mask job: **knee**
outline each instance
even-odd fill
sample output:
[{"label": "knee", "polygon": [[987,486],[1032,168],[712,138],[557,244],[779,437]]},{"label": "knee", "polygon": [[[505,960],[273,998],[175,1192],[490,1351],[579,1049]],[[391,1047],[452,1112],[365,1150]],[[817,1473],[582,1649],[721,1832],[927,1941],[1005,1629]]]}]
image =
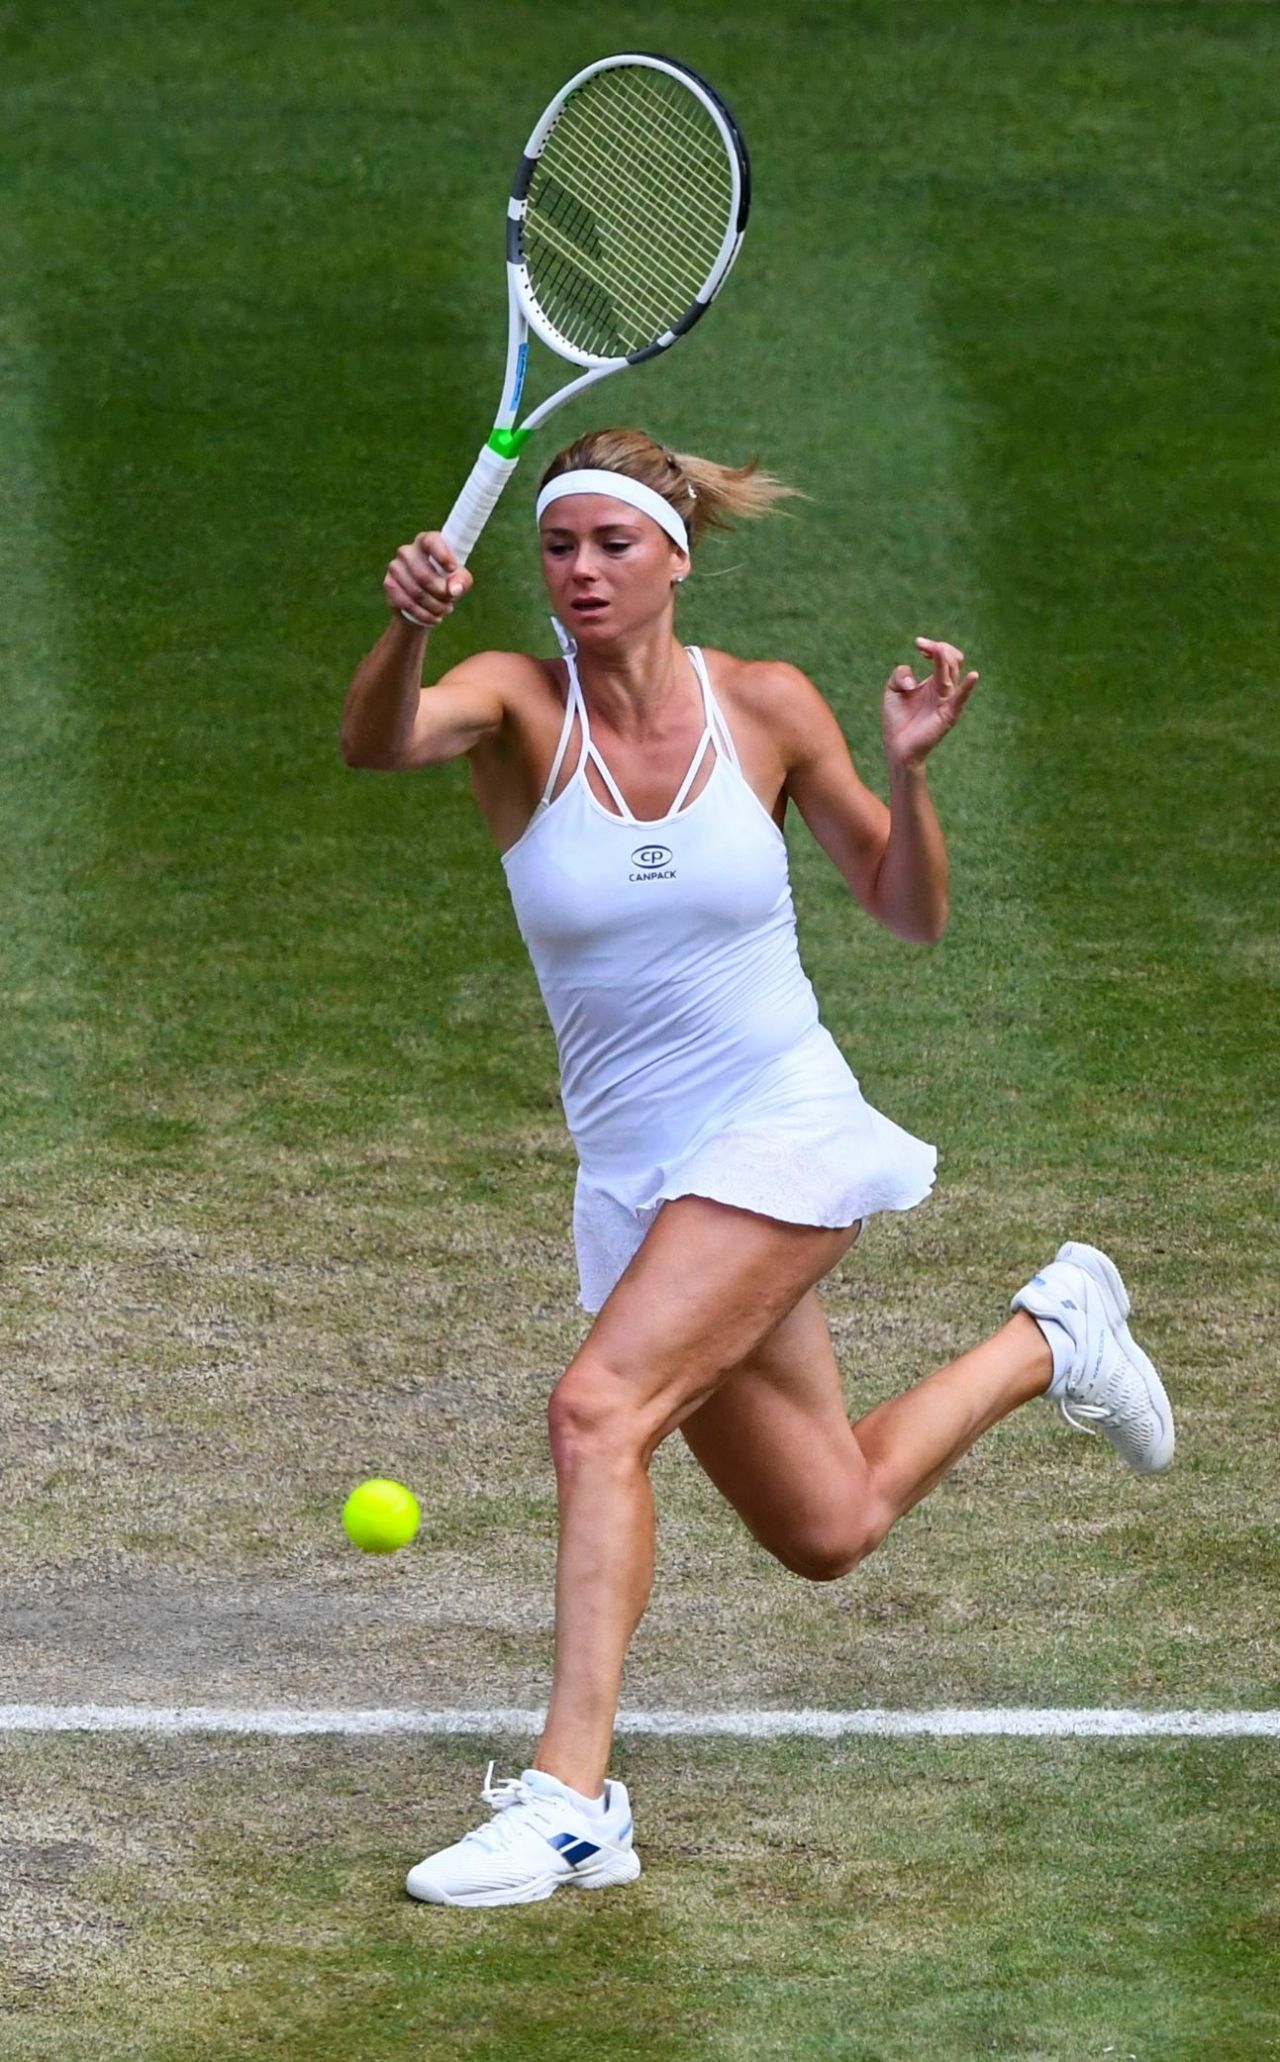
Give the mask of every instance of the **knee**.
[{"label": "knee", "polygon": [[579,1359],[560,1380],[548,1401],[548,1420],[552,1454],[558,1472],[562,1474],[586,1463],[598,1466],[616,1461],[629,1465],[638,1458],[647,1460],[648,1428],[630,1386],[605,1364]]},{"label": "knee", "polygon": [[879,1543],[881,1534],[869,1523],[855,1522],[838,1530],[817,1532],[801,1539],[787,1541],[781,1549],[774,1548],[776,1558],[791,1572],[810,1582],[830,1583],[847,1576],[863,1562]]}]

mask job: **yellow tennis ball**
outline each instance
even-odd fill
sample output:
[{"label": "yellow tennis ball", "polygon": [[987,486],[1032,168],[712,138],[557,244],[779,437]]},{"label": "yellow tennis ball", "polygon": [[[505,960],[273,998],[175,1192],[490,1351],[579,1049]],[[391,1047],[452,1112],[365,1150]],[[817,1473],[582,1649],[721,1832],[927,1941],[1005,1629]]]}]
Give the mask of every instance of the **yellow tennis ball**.
[{"label": "yellow tennis ball", "polygon": [[390,1479],[376,1478],[364,1482],[351,1492],[343,1507],[343,1524],[351,1542],[366,1552],[389,1553],[401,1548],[414,1538],[420,1526],[420,1506],[411,1491]]}]

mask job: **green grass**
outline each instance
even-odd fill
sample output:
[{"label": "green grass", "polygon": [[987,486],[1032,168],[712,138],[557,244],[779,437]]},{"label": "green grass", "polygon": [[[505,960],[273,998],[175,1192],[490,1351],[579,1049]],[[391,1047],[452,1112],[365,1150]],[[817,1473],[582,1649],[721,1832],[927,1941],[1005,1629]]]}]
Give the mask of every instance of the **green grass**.
[{"label": "green grass", "polygon": [[[925,2051],[947,2062],[981,2056],[1072,2062],[1117,2053],[1150,2062],[1240,2062],[1272,2053],[1280,2021],[1266,1978],[1278,1944],[1276,1834],[1263,1791],[1275,1754],[1247,1744],[1009,1743],[627,1747],[619,1762],[632,1787],[658,1793],[639,1884],[624,1897],[565,1896],[533,1909],[469,1914],[412,1905],[393,1872],[454,1828],[438,1799],[465,1795],[488,1746],[338,1742],[137,1742],[126,1750],[65,1740],[5,1751],[24,1787],[31,1870],[67,1908],[72,1867],[80,1929],[78,2009],[57,2028],[32,1982],[14,2062],[73,2052],[85,2062],[248,2062],[293,2053],[315,2062],[464,2057],[470,2062],[612,2053],[630,2062],[740,2062],[763,2053],[799,2062],[915,2062]],[[89,1854],[68,1824],[123,1767],[134,1812],[97,1820]],[[131,2025],[121,2028],[114,1997],[122,1962],[131,1988]]]},{"label": "green grass", "polygon": [[[462,768],[404,781],[349,773],[335,751],[344,682],[381,621],[381,568],[398,541],[445,510],[486,429],[502,366],[501,211],[513,148],[547,93],[615,33],[568,0],[523,13],[484,0],[441,23],[398,5],[192,8],[0,10],[0,746],[3,1461],[0,1628],[16,1696],[533,1704],[546,1692],[553,1524],[542,1410],[579,1336],[551,1037]],[[752,142],[757,212],[727,294],[689,344],[562,417],[539,451],[609,416],[730,460],[756,451],[810,495],[790,516],[709,547],[682,603],[688,636],[806,665],[878,782],[878,687],[918,630],[959,636],[984,679],[934,778],[954,857],[953,927],[929,955],[872,932],[802,831],[791,839],[803,948],[828,1020],[877,1104],[943,1147],[938,1200],[866,1241],[827,1299],[853,1403],[863,1407],[990,1329],[1016,1281],[1068,1232],[1115,1245],[1180,1411],[1180,1463],[1167,1482],[1135,1486],[1039,1414],[1003,1426],[847,1587],[811,1592],[765,1562],[678,1451],[660,1455],[661,1577],[627,1683],[633,1703],[1277,1702],[1275,1598],[1273,871],[1277,275],[1263,260],[1275,188],[1277,12],[1265,6],[1032,0],[777,9],[643,7],[626,31],[720,81]],[[13,1776],[6,2058],[579,2053],[667,2056],[1262,2058],[1276,2042],[1265,1979],[1269,1754],[1259,1747],[629,1750],[649,1870],[636,1896],[429,1932],[394,1896],[405,1839],[456,1830],[473,1777],[461,1750],[60,1743],[4,1747]],[[528,508],[535,453],[476,553],[477,591],[439,642],[442,663],[477,645],[548,645]],[[351,1481],[377,1471],[410,1478],[428,1512],[422,1552],[371,1568],[344,1548],[336,1516]],[[146,1856],[159,1841],[173,1901],[149,1898]]]}]

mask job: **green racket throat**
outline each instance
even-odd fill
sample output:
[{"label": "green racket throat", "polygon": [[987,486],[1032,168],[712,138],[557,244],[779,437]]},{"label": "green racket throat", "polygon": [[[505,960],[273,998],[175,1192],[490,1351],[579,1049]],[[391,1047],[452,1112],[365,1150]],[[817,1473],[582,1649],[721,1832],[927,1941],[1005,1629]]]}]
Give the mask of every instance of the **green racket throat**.
[{"label": "green racket throat", "polygon": [[495,428],[487,440],[487,446],[504,460],[513,461],[518,458],[531,433],[530,429],[520,428]]}]

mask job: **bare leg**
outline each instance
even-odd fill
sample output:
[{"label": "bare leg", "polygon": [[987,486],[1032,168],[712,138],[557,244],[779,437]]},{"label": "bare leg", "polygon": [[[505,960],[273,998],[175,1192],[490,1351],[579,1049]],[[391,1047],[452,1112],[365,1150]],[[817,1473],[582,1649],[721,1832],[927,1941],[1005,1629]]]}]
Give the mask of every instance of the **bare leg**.
[{"label": "bare leg", "polygon": [[868,1465],[877,1500],[888,1514],[889,1525],[928,1494],[983,1432],[1024,1403],[1049,1389],[1053,1357],[1035,1320],[1020,1311],[991,1338],[904,1393],[886,1401],[852,1425],[852,1433]]},{"label": "bare leg", "polygon": [[690,1196],[666,1206],[552,1398],[551,1423],[561,1505],[556,1602],[556,1662],[550,1711],[534,1764],[587,1795],[598,1795],[606,1772],[626,1651],[648,1600],[653,1575],[655,1524],[648,1465],[659,1442],[678,1426],[707,1472],[770,1551],[798,1571],[823,1580],[851,1569],[989,1426],[1049,1385],[1051,1356],[1037,1324],[1022,1314],[956,1362],[849,1426],[826,1323],[811,1286],[834,1265],[854,1235],[786,1225]]},{"label": "bare leg", "polygon": [[620,1695],[624,1659],[651,1592],[654,1571],[656,1526],[647,1455],[630,1449],[620,1440],[611,1453],[561,1450],[557,1460],[560,1522],[557,1559],[555,1671],[547,1721],[534,1763],[587,1796],[597,1796],[603,1788]]},{"label": "bare leg", "polygon": [[604,1782],[627,1648],[648,1599],[653,1570],[655,1521],[647,1469],[655,1448],[782,1319],[848,1248],[854,1233],[787,1225],[691,1196],[666,1205],[552,1398],[551,1424],[560,1500],[555,1672],[548,1720],[534,1763],[585,1795],[597,1795]]},{"label": "bare leg", "polygon": [[910,1390],[880,1405],[851,1428],[847,1420],[841,1380],[819,1298],[810,1293],[682,1426],[683,1435],[703,1468],[765,1547],[794,1571],[820,1581],[845,1574],[878,1545],[897,1518],[925,1496],[986,1429],[1049,1386],[1050,1351],[1034,1321],[1019,1314],[988,1340]]}]

